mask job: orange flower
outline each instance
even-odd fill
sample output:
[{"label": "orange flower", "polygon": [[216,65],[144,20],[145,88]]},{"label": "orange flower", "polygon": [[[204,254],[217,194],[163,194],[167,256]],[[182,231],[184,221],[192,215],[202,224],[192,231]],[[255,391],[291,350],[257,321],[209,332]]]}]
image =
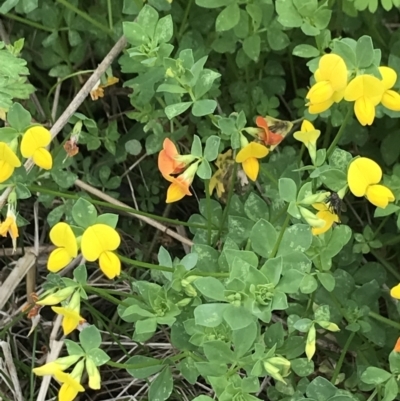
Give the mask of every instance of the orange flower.
[{"label": "orange flower", "polygon": [[399,337],[394,347],[394,351],[398,353],[400,352],[400,337]]},{"label": "orange flower", "polygon": [[276,146],[280,144],[280,142],[284,139],[283,135],[273,133],[269,128],[266,119],[260,116],[259,115],[256,119],[256,125],[260,128],[262,128],[262,132],[261,130],[258,135],[260,140],[264,142],[266,146],[271,145]]},{"label": "orange flower", "polygon": [[158,158],[158,167],[163,176],[168,176],[172,174],[178,174],[182,172],[188,164],[195,160],[195,157],[191,155],[180,155],[174,143],[168,138],[166,138],[163,143],[163,150],[160,151]]},{"label": "orange flower", "polygon": [[198,162],[191,164],[186,171],[177,177],[173,177],[169,175],[164,175],[164,178],[171,183],[167,191],[167,196],[166,203],[170,203],[178,201],[182,199],[186,195],[190,196],[192,195],[189,188],[192,183],[198,167]]}]

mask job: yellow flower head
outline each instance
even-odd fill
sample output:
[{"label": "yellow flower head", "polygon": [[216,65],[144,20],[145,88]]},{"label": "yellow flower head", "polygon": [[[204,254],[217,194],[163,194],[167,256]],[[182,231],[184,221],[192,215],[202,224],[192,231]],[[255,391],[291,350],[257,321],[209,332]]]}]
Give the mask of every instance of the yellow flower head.
[{"label": "yellow flower head", "polygon": [[10,178],[13,173],[15,168],[21,166],[21,162],[11,148],[4,142],[0,142],[0,184]]},{"label": "yellow flower head", "polygon": [[316,114],[321,113],[326,110],[335,102],[339,102],[342,100],[347,83],[347,76],[348,74],[346,65],[343,59],[339,56],[335,54],[327,54],[322,56],[319,62],[319,66],[314,75],[316,82],[310,89],[306,96],[308,100],[309,112],[312,114]]},{"label": "yellow flower head", "polygon": [[61,371],[61,373],[77,362],[81,357],[80,355],[70,355],[70,356],[58,358],[58,359],[54,361],[33,369],[32,372],[38,376],[53,375],[57,372]]},{"label": "yellow flower head", "polygon": [[46,170],[52,169],[52,157],[50,153],[46,148],[51,142],[51,135],[50,131],[45,128],[41,126],[35,126],[28,129],[23,136],[21,143],[21,153],[23,157],[27,158],[31,157],[36,165]]},{"label": "yellow flower head", "polygon": [[232,158],[232,149],[229,149],[228,151],[222,154],[218,155],[215,165],[219,168],[217,170],[210,179],[209,188],[211,196],[214,190],[216,188],[217,195],[220,199],[225,191],[224,182],[225,177],[229,174],[230,169],[234,162]]},{"label": "yellow flower head", "polygon": [[389,202],[393,202],[395,199],[394,195],[390,189],[382,185],[377,184],[382,180],[382,171],[379,165],[371,159],[363,157],[360,157],[351,162],[348,170],[347,179],[350,190],[355,196],[360,197],[365,196],[374,205],[381,208],[385,208]]},{"label": "yellow flower head", "polygon": [[62,383],[59,393],[59,401],[72,401],[75,399],[79,392],[84,392],[84,387],[80,383],[81,378],[84,366],[83,360],[81,360],[74,368],[70,374],[64,372],[58,371],[54,375],[57,380]]},{"label": "yellow flower head", "polygon": [[176,177],[169,175],[163,175],[165,179],[171,183],[167,191],[166,203],[170,203],[178,201],[182,199],[186,195],[190,196],[192,195],[189,188],[193,181],[199,165],[199,162],[195,162],[190,165],[183,173]]},{"label": "yellow flower head", "polygon": [[317,140],[322,132],[320,130],[316,130],[311,122],[307,120],[303,120],[301,127],[301,130],[294,133],[294,138],[299,141],[303,143],[308,149],[311,148],[315,148]]},{"label": "yellow flower head", "polygon": [[382,97],[381,103],[387,108],[394,111],[400,111],[400,94],[397,92],[390,89],[395,85],[397,78],[397,74],[393,69],[388,67],[383,66],[378,68],[381,74],[383,86],[385,91]]},{"label": "yellow flower head", "polygon": [[367,75],[363,74],[356,77],[350,82],[345,91],[344,97],[346,101],[355,102],[354,107],[354,111],[357,118],[361,125],[370,125],[373,123],[375,116],[375,106],[381,102],[384,91],[384,85],[382,81],[371,75]]},{"label": "yellow flower head", "polygon": [[332,211],[332,210],[327,204],[323,203],[316,203],[312,205],[314,209],[318,210],[316,216],[320,219],[325,221],[325,225],[321,227],[313,227],[312,230],[312,234],[314,235],[318,235],[322,234],[326,232],[331,228],[334,223],[339,223],[339,216]]},{"label": "yellow flower head", "polygon": [[121,268],[121,263],[114,251],[119,247],[121,240],[117,231],[113,228],[104,224],[95,224],[86,229],[82,236],[81,245],[82,254],[85,259],[91,262],[99,259],[100,270],[110,279],[112,279],[120,274]]},{"label": "yellow flower head", "polygon": [[0,235],[4,237],[6,237],[8,232],[8,234],[9,234],[13,244],[13,250],[15,253],[16,247],[16,239],[17,239],[19,235],[18,228],[16,222],[16,216],[14,208],[9,205],[8,208],[6,220],[0,224]]},{"label": "yellow flower head", "polygon": [[267,147],[255,142],[251,142],[244,146],[238,153],[235,160],[238,163],[242,163],[243,170],[246,174],[252,181],[256,181],[259,171],[259,164],[258,159],[263,158],[268,155],[269,151]]},{"label": "yellow flower head", "polygon": [[92,389],[97,390],[101,388],[101,377],[99,371],[94,362],[89,356],[87,359],[86,357],[86,369],[88,374],[89,382],[89,387]]},{"label": "yellow flower head", "polygon": [[70,226],[67,223],[61,222],[55,225],[51,230],[49,235],[51,241],[57,248],[51,252],[48,260],[47,267],[49,271],[53,272],[57,272],[65,267],[70,263],[72,259],[76,257],[78,253],[78,247],[76,239],[74,234]]},{"label": "yellow flower head", "polygon": [[77,328],[81,321],[84,321],[83,317],[80,314],[80,297],[79,292],[75,292],[67,306],[63,307],[52,307],[52,310],[56,313],[63,316],[63,320],[62,324],[64,335],[67,335]]},{"label": "yellow flower head", "polygon": [[391,287],[390,294],[393,298],[400,299],[400,282],[399,284],[392,288]]}]

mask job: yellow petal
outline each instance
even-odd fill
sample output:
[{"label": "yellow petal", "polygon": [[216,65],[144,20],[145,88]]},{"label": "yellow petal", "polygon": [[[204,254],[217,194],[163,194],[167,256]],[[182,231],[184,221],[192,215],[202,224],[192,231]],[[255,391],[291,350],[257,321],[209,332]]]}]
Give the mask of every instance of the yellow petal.
[{"label": "yellow petal", "polygon": [[120,275],[121,269],[121,264],[120,260],[116,254],[112,252],[108,251],[106,251],[101,254],[99,258],[99,264],[100,268],[105,275],[110,279],[112,279]]},{"label": "yellow petal", "polygon": [[55,248],[57,249],[53,250],[49,256],[47,264],[47,269],[52,272],[55,273],[59,271],[68,265],[73,259],[73,258],[68,252],[65,248]]},{"label": "yellow petal", "polygon": [[384,94],[382,98],[382,104],[387,108],[394,111],[400,111],[400,94],[392,90],[387,90]]},{"label": "yellow petal", "polygon": [[379,72],[381,73],[382,79],[382,83],[385,90],[391,89],[395,84],[397,79],[397,73],[392,68],[384,66],[380,66],[382,67],[379,67]]},{"label": "yellow petal", "polygon": [[256,181],[259,171],[259,163],[257,159],[253,157],[249,157],[251,158],[246,159],[242,164],[243,169],[246,174],[252,181]]},{"label": "yellow petal", "polygon": [[172,203],[181,200],[186,194],[186,192],[184,188],[176,182],[173,182],[168,188],[167,192],[166,203]]},{"label": "yellow petal", "polygon": [[11,177],[13,173],[15,168],[8,163],[2,160],[0,160],[0,183],[2,183]]},{"label": "yellow petal", "polygon": [[301,131],[304,132],[312,131],[316,129],[315,128],[311,122],[307,120],[303,120],[301,127]]},{"label": "yellow petal", "polygon": [[4,161],[13,167],[19,167],[21,166],[21,162],[13,151],[6,143],[2,142],[0,142],[0,160]]},{"label": "yellow petal", "polygon": [[367,199],[374,205],[381,208],[386,208],[389,202],[393,202],[395,199],[394,195],[390,189],[383,185],[371,185],[367,188],[366,195]]},{"label": "yellow petal", "polygon": [[320,211],[315,215],[319,218],[325,221],[325,225],[322,227],[313,227],[312,230],[313,235],[318,235],[322,234],[326,232],[332,227],[333,223],[338,223],[339,221],[339,217],[335,214],[329,211],[330,210],[326,210],[324,211]]},{"label": "yellow petal", "polygon": [[324,102],[313,104],[315,103],[309,103],[308,106],[309,109],[308,110],[310,114],[318,114],[323,112],[329,109],[332,105],[334,103],[333,98],[331,98]]},{"label": "yellow petal", "polygon": [[267,147],[256,142],[251,142],[238,152],[238,153],[235,160],[237,163],[242,163],[249,158],[254,158],[259,159],[264,157],[268,155],[269,151]]},{"label": "yellow petal", "polygon": [[308,147],[311,143],[311,145],[315,145],[318,138],[319,138],[320,134],[320,130],[315,130],[315,129],[311,131],[298,131],[293,134],[294,138],[299,141],[303,143],[304,143],[304,145]]},{"label": "yellow petal", "polygon": [[28,129],[23,136],[21,143],[21,153],[23,157],[27,158],[32,156],[37,149],[45,147],[51,142],[51,133],[45,128],[41,126],[35,126]]},{"label": "yellow petal", "polygon": [[63,320],[62,325],[64,333],[64,335],[68,335],[69,334],[78,327],[79,323],[83,318],[79,315],[79,313],[71,309],[69,309],[65,307],[58,307],[52,306],[52,310],[56,313],[63,316]]},{"label": "yellow petal", "polygon": [[368,98],[371,103],[375,106],[380,103],[384,90],[382,81],[372,75],[368,75],[364,74],[356,77],[352,80],[346,88],[345,92],[344,97],[346,101],[355,101],[358,99],[363,97]]},{"label": "yellow petal", "polygon": [[87,358],[86,361],[86,370],[88,374],[89,379],[89,383],[88,383],[90,388],[93,389],[97,390],[101,388],[101,379],[99,371],[94,362],[91,358]]},{"label": "yellow petal", "polygon": [[325,203],[316,203],[312,204],[313,208],[319,211],[329,211],[329,208],[327,204]]},{"label": "yellow petal", "polygon": [[328,101],[332,96],[334,92],[334,91],[330,82],[328,81],[322,81],[314,84],[310,89],[306,96],[307,99],[309,99],[310,103],[315,104],[322,103]]},{"label": "yellow petal", "polygon": [[370,185],[379,183],[382,177],[382,171],[379,165],[374,161],[368,158],[360,157],[351,162],[348,170],[347,177],[348,182],[350,190],[355,196],[360,197],[366,195],[367,187]]},{"label": "yellow petal", "polygon": [[33,156],[33,160],[36,165],[46,170],[50,170],[52,167],[52,157],[50,153],[47,149],[43,148],[39,148],[34,152]]},{"label": "yellow petal", "polygon": [[49,235],[52,242],[55,246],[65,248],[71,257],[76,257],[78,252],[77,242],[74,234],[70,226],[67,223],[61,222],[55,225],[51,230]]},{"label": "yellow petal", "polygon": [[391,287],[390,294],[393,298],[400,299],[400,282],[399,284],[392,288]]},{"label": "yellow petal", "polygon": [[334,91],[342,90],[346,87],[347,83],[347,68],[345,63],[343,59],[339,56],[333,53],[322,56],[319,62],[319,76],[321,80],[326,80],[330,82]]},{"label": "yellow petal", "polygon": [[343,99],[345,91],[345,88],[342,89],[342,90],[334,92],[334,94],[332,96],[332,100],[336,103],[338,103]]},{"label": "yellow petal", "polygon": [[[38,376],[53,375],[55,371],[60,370],[61,370],[59,365],[55,362],[53,361],[39,367],[32,369],[32,372],[36,375]],[[65,370],[67,368],[66,366]]]},{"label": "yellow petal", "polygon": [[375,107],[369,98],[363,97],[361,97],[355,101],[354,107],[354,111],[357,118],[361,125],[365,126],[366,125],[370,125],[373,123],[375,116]]},{"label": "yellow petal", "polygon": [[85,231],[82,236],[81,245],[82,254],[86,260],[90,261],[94,261],[98,259],[101,253],[108,251],[114,251],[119,247],[121,239],[117,231],[111,227],[107,225],[103,224],[95,224],[95,225],[88,227]]}]

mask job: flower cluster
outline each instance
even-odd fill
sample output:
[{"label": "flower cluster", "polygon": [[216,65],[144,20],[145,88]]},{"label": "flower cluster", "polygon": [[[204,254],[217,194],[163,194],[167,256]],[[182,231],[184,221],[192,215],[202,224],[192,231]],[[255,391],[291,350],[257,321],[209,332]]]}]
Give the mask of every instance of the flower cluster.
[{"label": "flower cluster", "polygon": [[16,221],[17,217],[16,216],[15,207],[10,204],[9,203],[8,207],[6,219],[1,223],[0,224],[0,235],[4,237],[6,237],[8,233],[12,241],[14,253],[16,249],[16,241],[19,235],[18,228]]},{"label": "flower cluster", "polygon": [[[32,157],[33,162],[38,166],[46,170],[50,170],[52,167],[52,157],[50,153],[46,148],[51,143],[51,133],[45,128],[41,126],[32,126],[23,134],[20,146],[20,150],[21,154],[24,158],[28,158]],[[9,179],[12,175],[15,169],[21,166],[21,162],[16,153],[17,144],[14,140],[11,144],[0,142],[0,183],[1,183]]]},{"label": "flower cluster", "polygon": [[110,279],[112,279],[119,275],[121,271],[121,263],[119,258],[114,252],[120,245],[121,239],[117,231],[113,228],[105,224],[95,224],[90,226],[84,231],[82,235],[76,238],[70,225],[61,221],[53,227],[50,232],[50,239],[56,247],[51,253],[49,257],[47,267],[52,272],[57,272],[65,267],[77,256],[78,252],[79,244],[84,258],[88,261],[92,262],[98,260],[100,268],[105,275]]},{"label": "flower cluster", "polygon": [[391,68],[383,66],[379,67],[380,79],[370,74],[361,74],[357,75],[348,82],[349,72],[343,59],[338,54],[326,54],[320,58],[318,69],[314,72],[315,83],[310,89],[306,96],[308,109],[311,114],[318,114],[328,110],[333,104],[344,100],[350,102],[354,102],[354,111],[357,118],[361,125],[370,125],[374,122],[376,105],[381,104],[392,111],[400,111],[400,94],[392,90],[397,78],[396,72]]}]

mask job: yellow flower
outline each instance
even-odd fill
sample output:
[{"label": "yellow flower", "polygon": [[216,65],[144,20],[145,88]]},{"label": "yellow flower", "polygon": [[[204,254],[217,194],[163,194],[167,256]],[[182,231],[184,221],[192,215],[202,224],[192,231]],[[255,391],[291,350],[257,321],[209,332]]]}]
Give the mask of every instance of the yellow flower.
[{"label": "yellow flower", "polygon": [[53,375],[56,372],[62,372],[67,369],[78,361],[82,357],[79,355],[70,355],[70,356],[58,358],[58,359],[54,361],[33,369],[32,372],[38,376]]},{"label": "yellow flower", "polygon": [[294,138],[299,141],[303,143],[307,148],[309,152],[311,159],[315,162],[316,152],[316,143],[321,133],[321,130],[316,130],[311,122],[307,120],[303,120],[301,127],[301,130],[294,133]]},{"label": "yellow flower", "polygon": [[176,177],[169,175],[163,175],[165,179],[171,183],[167,191],[166,203],[170,203],[178,201],[182,199],[186,195],[190,196],[192,195],[189,188],[193,181],[197,170],[199,165],[199,160],[189,166],[183,173]]},{"label": "yellow flower", "polygon": [[57,248],[51,252],[48,260],[47,267],[49,271],[53,272],[57,272],[62,269],[70,263],[72,259],[76,257],[78,253],[78,248],[76,239],[74,234],[70,226],[67,223],[61,222],[55,225],[51,230],[49,235],[51,241]]},{"label": "yellow flower", "polygon": [[85,259],[91,262],[99,259],[100,270],[110,279],[112,279],[120,274],[121,268],[121,263],[117,255],[113,252],[119,247],[121,239],[117,231],[113,228],[104,224],[95,224],[86,229],[82,236],[81,245],[82,254]]},{"label": "yellow flower", "polygon": [[377,184],[382,180],[382,171],[379,165],[371,159],[363,157],[359,157],[352,161],[349,167],[347,177],[348,183],[350,190],[355,196],[360,197],[365,196],[374,205],[381,208],[385,208],[389,202],[393,202],[395,199],[394,195],[390,189],[382,185]]},{"label": "yellow flower", "polygon": [[347,68],[343,59],[339,56],[335,54],[327,54],[322,56],[319,62],[319,68],[316,70],[314,75],[316,82],[310,89],[306,96],[309,101],[308,104],[310,114],[317,114],[329,109],[334,102],[338,103],[342,100],[347,83]]},{"label": "yellow flower", "polygon": [[55,305],[60,303],[68,298],[75,291],[76,287],[72,286],[69,286],[53,293],[44,298],[39,301],[36,302],[37,305]]},{"label": "yellow flower", "polygon": [[392,288],[391,287],[390,294],[393,298],[400,299],[400,282],[399,284]]},{"label": "yellow flower", "polygon": [[0,225],[0,234],[1,236],[6,237],[8,232],[12,241],[13,246],[13,250],[15,253],[16,247],[16,239],[17,239],[19,235],[18,228],[16,222],[16,216],[14,208],[9,205],[8,208],[6,220],[2,223]]},{"label": "yellow flower", "polygon": [[232,149],[229,149],[228,151],[222,154],[218,155],[215,165],[219,168],[213,175],[210,180],[209,188],[211,196],[215,188],[217,193],[218,198],[222,197],[223,193],[225,193],[224,180],[229,173],[232,165],[234,164],[232,157]]},{"label": "yellow flower", "polygon": [[84,321],[83,317],[80,314],[80,297],[79,292],[75,292],[67,306],[63,307],[52,307],[52,310],[56,313],[63,316],[63,320],[62,324],[64,335],[67,335],[77,328],[81,321]]},{"label": "yellow flower", "polygon": [[255,142],[252,142],[245,145],[238,153],[235,160],[238,163],[242,163],[243,170],[246,174],[252,181],[256,181],[259,171],[259,163],[257,159],[261,159],[268,155],[269,151],[265,146]]},{"label": "yellow flower", "polygon": [[0,184],[10,178],[13,173],[15,168],[21,166],[21,162],[10,147],[4,142],[0,142]]},{"label": "yellow flower", "polygon": [[51,133],[45,128],[41,126],[35,126],[28,129],[23,136],[21,143],[21,153],[23,157],[27,158],[31,157],[36,165],[46,170],[52,169],[52,157],[50,153],[46,148],[51,142]]},{"label": "yellow flower", "polygon": [[334,223],[339,223],[340,221],[339,217],[337,214],[333,213],[331,209],[327,204],[323,203],[316,203],[312,205],[314,209],[318,210],[317,214],[316,215],[319,219],[323,220],[326,223],[321,227],[312,227],[312,234],[314,235],[318,235],[322,234],[326,232],[331,228]]},{"label": "yellow flower", "polygon": [[375,107],[381,102],[384,91],[384,85],[382,81],[371,75],[367,75],[363,74],[356,77],[350,82],[345,91],[345,95],[344,96],[345,100],[350,102],[354,101],[354,111],[357,118],[361,125],[370,125],[373,123],[375,116]]},{"label": "yellow flower", "polygon": [[54,374],[55,378],[62,383],[62,385],[59,391],[59,401],[72,401],[75,399],[79,392],[84,392],[84,387],[80,383],[84,365],[84,361],[82,359],[74,368],[70,374],[59,371]]},{"label": "yellow flower", "polygon": [[91,99],[94,101],[104,97],[104,88],[105,88],[119,82],[119,79],[115,77],[108,77],[106,83],[102,85],[100,80],[99,80],[90,92]]},{"label": "yellow flower", "polygon": [[86,368],[88,375],[89,379],[89,383],[88,383],[90,388],[96,390],[100,389],[101,385],[101,377],[99,371],[94,362],[90,357],[86,357]]},{"label": "yellow flower", "polygon": [[382,81],[385,91],[382,97],[381,103],[387,108],[394,111],[400,111],[400,94],[390,89],[395,85],[397,78],[397,74],[393,69],[388,67],[383,66],[378,68],[380,72],[382,77]]}]

